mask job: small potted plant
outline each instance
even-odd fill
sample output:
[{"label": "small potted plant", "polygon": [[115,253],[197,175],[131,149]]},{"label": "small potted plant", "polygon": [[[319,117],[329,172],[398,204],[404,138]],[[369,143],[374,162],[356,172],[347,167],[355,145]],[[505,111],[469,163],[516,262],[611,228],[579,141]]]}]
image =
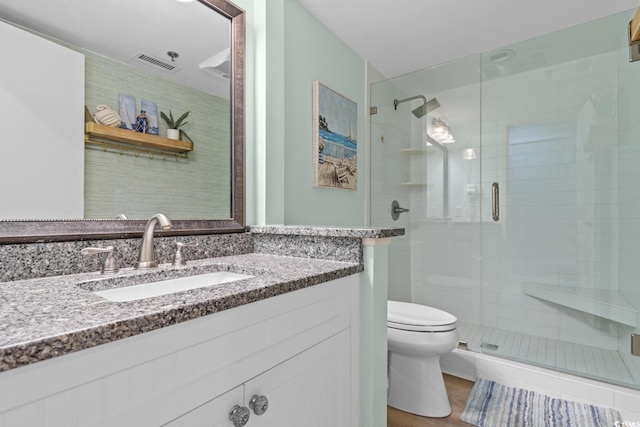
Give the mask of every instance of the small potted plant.
[{"label": "small potted plant", "polygon": [[189,122],[183,121],[186,119],[190,112],[188,111],[183,114],[175,121],[174,118],[170,110],[168,117],[162,110],[160,113],[162,119],[167,123],[168,127],[167,134],[167,138],[177,140],[181,139],[180,137],[180,133],[185,136],[188,141],[193,142],[184,130],[178,129]]}]

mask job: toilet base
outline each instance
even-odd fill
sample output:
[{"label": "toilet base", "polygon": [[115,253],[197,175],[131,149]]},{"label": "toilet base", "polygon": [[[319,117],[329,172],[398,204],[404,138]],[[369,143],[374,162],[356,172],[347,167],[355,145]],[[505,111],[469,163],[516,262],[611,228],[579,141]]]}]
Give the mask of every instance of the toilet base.
[{"label": "toilet base", "polygon": [[397,409],[422,416],[438,418],[445,417],[452,413],[439,362],[440,356],[417,357],[407,356],[401,354],[389,352],[389,382],[388,405]]}]

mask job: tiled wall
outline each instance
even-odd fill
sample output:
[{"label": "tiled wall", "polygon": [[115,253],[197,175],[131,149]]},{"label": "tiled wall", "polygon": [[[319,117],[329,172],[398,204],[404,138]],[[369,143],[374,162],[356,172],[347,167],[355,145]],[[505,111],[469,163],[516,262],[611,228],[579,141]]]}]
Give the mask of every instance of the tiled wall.
[{"label": "tiled wall", "polygon": [[[84,52],[86,56],[85,101],[92,114],[98,104],[105,104],[118,111],[118,93],[135,96],[138,113],[142,99],[157,102],[158,115],[163,111],[167,114],[171,111],[175,118],[189,110],[188,123],[183,128],[194,142],[194,149],[187,160],[176,161],[171,155],[164,159],[159,154],[152,159],[146,154],[135,155],[131,153],[121,155],[117,152],[105,152],[99,147],[88,145],[85,151],[85,218],[110,218],[124,212],[129,218],[146,218],[160,211],[172,218],[228,218],[230,214],[229,196],[230,192],[230,117],[228,101],[158,77],[95,54]],[[158,116],[160,135],[166,134],[166,123]]]}]

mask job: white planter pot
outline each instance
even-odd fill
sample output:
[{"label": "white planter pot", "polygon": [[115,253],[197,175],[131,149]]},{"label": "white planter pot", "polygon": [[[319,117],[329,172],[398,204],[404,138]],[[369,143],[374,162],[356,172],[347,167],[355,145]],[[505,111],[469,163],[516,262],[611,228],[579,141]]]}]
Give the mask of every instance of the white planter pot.
[{"label": "white planter pot", "polygon": [[167,129],[167,137],[168,139],[179,140],[180,138],[180,133],[179,129]]}]

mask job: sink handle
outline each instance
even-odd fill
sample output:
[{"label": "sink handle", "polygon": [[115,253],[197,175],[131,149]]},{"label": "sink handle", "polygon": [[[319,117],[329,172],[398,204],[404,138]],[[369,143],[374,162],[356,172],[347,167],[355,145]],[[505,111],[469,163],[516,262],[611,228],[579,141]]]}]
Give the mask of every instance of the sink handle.
[{"label": "sink handle", "polygon": [[113,255],[114,247],[112,246],[108,246],[103,248],[94,247],[90,247],[84,248],[80,251],[82,255],[88,256],[91,255],[103,253],[108,253],[107,257],[102,265],[101,272],[103,274],[113,274],[118,272],[119,268],[117,264]]},{"label": "sink handle", "polygon": [[186,265],[186,261],[183,256],[182,253],[182,248],[185,247],[193,247],[197,246],[197,241],[195,240],[188,243],[180,242],[176,242],[177,247],[176,251],[172,265]]}]

